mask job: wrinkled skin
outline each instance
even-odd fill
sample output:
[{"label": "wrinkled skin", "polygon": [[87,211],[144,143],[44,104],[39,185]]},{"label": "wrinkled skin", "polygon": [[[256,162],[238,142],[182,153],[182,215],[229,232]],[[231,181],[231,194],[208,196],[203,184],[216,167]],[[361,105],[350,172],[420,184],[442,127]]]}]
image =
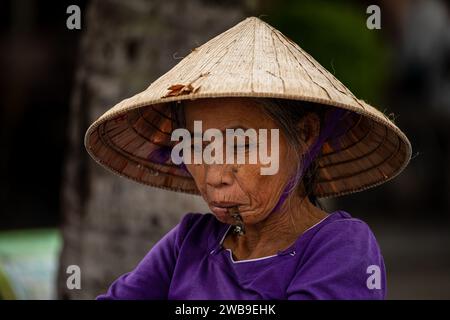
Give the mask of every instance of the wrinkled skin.
[{"label": "wrinkled skin", "polygon": [[[300,192],[293,192],[290,196],[277,211],[270,213],[275,207],[290,177],[294,174],[297,167],[296,159],[284,133],[280,128],[279,133],[279,171],[273,175],[261,175],[260,166],[268,166],[260,163],[252,164],[248,163],[242,164],[185,164],[188,170],[192,176],[202,196],[214,214],[212,202],[234,202],[239,204],[239,210],[246,229],[245,235],[239,236],[230,232],[225,238],[223,246],[232,250],[235,259],[239,260],[257,258],[275,254],[291,245],[304,231],[325,217],[328,213],[316,207]],[[264,128],[270,130],[278,127],[275,121],[261,111],[259,106],[253,104],[245,98],[224,98],[220,99],[200,99],[186,102],[185,114],[187,130],[194,131],[194,120],[201,120],[203,132],[211,127],[221,130],[228,128],[252,128],[256,130]],[[319,134],[320,124],[318,116],[309,112],[299,123],[297,129],[305,143],[304,148],[310,147]],[[215,212],[216,218],[223,223],[234,224],[234,220],[229,213]],[[268,132],[268,145],[270,154],[270,136]]]}]

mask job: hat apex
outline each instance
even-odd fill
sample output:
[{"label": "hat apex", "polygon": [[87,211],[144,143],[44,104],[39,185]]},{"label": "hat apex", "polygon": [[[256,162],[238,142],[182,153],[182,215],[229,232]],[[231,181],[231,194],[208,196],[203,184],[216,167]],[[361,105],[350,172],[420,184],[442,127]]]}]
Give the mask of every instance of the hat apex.
[{"label": "hat apex", "polygon": [[193,179],[172,164],[156,164],[148,160],[148,155],[156,146],[166,144],[170,137],[158,135],[158,131],[171,132],[170,116],[167,106],[169,102],[193,99],[229,97],[255,97],[300,100],[349,110],[354,114],[346,120],[349,129],[338,138],[342,146],[342,150],[333,150],[332,146],[325,143],[319,161],[319,178],[315,193],[319,197],[329,197],[356,192],[384,183],[399,174],[407,165],[411,156],[411,144],[400,129],[383,113],[358,98],[327,70],[297,44],[267,23],[256,17],[249,17],[193,50],[174,67],[156,80],[145,90],[119,103],[106,112],[89,127],[85,137],[85,144],[90,154],[97,162],[119,174],[145,184],[172,190],[198,194]]}]

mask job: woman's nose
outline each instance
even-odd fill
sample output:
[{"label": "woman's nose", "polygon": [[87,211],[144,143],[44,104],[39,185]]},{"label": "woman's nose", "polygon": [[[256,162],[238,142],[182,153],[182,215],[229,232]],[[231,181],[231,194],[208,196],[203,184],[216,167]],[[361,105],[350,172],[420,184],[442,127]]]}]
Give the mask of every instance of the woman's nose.
[{"label": "woman's nose", "polygon": [[228,185],[232,185],[234,179],[233,170],[231,165],[221,164],[211,164],[206,166],[206,184],[212,187],[216,188],[223,187]]}]

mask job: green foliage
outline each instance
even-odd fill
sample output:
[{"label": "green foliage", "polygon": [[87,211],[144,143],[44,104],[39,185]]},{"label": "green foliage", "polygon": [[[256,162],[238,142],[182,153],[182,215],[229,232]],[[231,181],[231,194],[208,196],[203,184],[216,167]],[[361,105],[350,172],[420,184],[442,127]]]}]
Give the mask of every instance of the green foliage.
[{"label": "green foliage", "polygon": [[357,97],[377,106],[382,103],[382,93],[387,74],[389,53],[381,35],[381,30],[370,30],[365,26],[368,15],[364,6],[357,6],[348,2],[339,1],[309,0],[286,0],[277,2],[263,19],[274,26],[298,44],[311,55],[354,93]]}]

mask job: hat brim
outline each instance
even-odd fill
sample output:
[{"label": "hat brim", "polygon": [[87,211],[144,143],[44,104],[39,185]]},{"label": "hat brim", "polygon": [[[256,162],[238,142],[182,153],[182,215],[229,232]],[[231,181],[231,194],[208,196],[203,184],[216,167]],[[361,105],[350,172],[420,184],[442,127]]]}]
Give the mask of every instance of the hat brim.
[{"label": "hat brim", "polygon": [[319,177],[314,192],[318,198],[334,197],[360,191],[377,186],[397,176],[407,165],[411,157],[411,145],[405,134],[383,113],[356,97],[337,79],[297,45],[274,28],[257,18],[250,17],[194,50],[174,67],[154,82],[144,91],[120,102],[104,114],[89,127],[85,136],[85,145],[90,155],[101,165],[119,175],[147,185],[180,192],[199,194],[194,181],[188,172],[168,161],[164,164],[153,162],[149,156],[158,148],[169,146],[172,123],[169,104],[175,101],[196,99],[234,97],[277,98],[311,102],[317,105],[346,109],[351,113],[341,125],[347,129],[338,137],[334,137],[333,142],[339,141],[340,149],[333,148],[334,144],[327,141],[323,144],[322,153],[318,160],[319,166]]}]

